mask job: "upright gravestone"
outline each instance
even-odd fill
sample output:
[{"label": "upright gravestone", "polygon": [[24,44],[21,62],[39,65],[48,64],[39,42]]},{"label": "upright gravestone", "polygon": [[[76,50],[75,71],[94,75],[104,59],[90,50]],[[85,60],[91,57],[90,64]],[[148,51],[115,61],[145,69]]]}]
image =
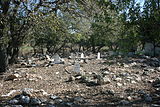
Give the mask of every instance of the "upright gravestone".
[{"label": "upright gravestone", "polygon": [[81,54],[81,58],[84,58],[84,54],[82,52]]},{"label": "upright gravestone", "polygon": [[50,61],[51,61],[51,59],[49,55],[46,55],[47,60]]},{"label": "upright gravestone", "polygon": [[113,51],[109,51],[108,54],[109,52],[109,56],[113,56],[117,54]]},{"label": "upright gravestone", "polygon": [[100,52],[98,52],[97,57],[98,61],[100,58]]},{"label": "upright gravestone", "polygon": [[84,55],[85,54],[81,53],[81,62],[84,62]]},{"label": "upright gravestone", "polygon": [[153,56],[154,52],[154,45],[151,43],[145,43],[144,50],[144,52],[146,55]]},{"label": "upright gravestone", "polygon": [[56,64],[60,63],[60,58],[58,54],[57,54],[55,55],[54,56],[54,63]]},{"label": "upright gravestone", "polygon": [[70,59],[75,58],[75,56],[72,52],[70,57],[72,58]]},{"label": "upright gravestone", "polygon": [[76,62],[74,65],[74,70],[73,71],[77,73],[81,72],[80,71],[80,64]]},{"label": "upright gravestone", "polygon": [[28,61],[28,64],[32,64],[32,60],[30,58]]}]

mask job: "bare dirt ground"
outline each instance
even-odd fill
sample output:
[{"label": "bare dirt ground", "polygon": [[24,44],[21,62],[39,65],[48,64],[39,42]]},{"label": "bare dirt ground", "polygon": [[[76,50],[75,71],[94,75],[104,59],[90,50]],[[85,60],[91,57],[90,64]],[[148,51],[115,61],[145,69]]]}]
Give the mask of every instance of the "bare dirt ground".
[{"label": "bare dirt ground", "polygon": [[[42,107],[40,106],[51,107],[46,104],[53,104],[53,102],[55,106],[72,106],[86,106],[95,107],[93,106],[102,107],[102,106],[109,107],[121,106],[148,107],[152,106],[156,107],[160,106],[160,95],[158,89],[160,89],[159,87],[154,87],[153,85],[157,80],[160,76],[160,71],[158,70],[158,66],[156,67],[148,65],[148,59],[140,58],[115,58],[111,58],[99,60],[94,59],[86,61],[88,62],[80,64],[83,71],[86,75],[101,75],[105,72],[107,76],[110,80],[108,83],[95,85],[89,85],[85,82],[79,81],[81,80],[76,80],[68,81],[71,76],[73,75],[71,71],[66,71],[65,67],[72,67],[73,60],[65,59],[65,64],[55,64],[49,67],[38,66],[34,67],[25,67],[20,64],[16,64],[10,67],[10,71],[0,75],[0,84],[1,86],[0,91],[0,95],[5,95],[12,90],[21,90],[25,88],[28,88],[36,90],[43,90],[48,93],[48,96],[36,95],[34,97],[47,100],[44,104],[40,104],[35,107]],[[12,95],[7,98],[1,98],[0,103],[2,107],[4,106],[9,107],[13,105],[6,102],[16,95]],[[57,96],[63,101],[57,102],[53,101],[49,96],[51,95]],[[13,79],[8,77],[8,76],[13,74],[19,74],[17,78]],[[23,106],[26,107],[33,107],[28,105]],[[39,61],[39,63],[43,63],[43,61]],[[5,106],[8,104],[9,106]]]}]

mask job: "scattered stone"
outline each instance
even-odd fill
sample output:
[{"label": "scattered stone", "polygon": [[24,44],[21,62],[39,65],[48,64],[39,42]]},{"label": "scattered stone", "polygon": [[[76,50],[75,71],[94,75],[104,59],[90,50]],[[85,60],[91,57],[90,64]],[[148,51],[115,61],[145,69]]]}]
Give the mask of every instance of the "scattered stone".
[{"label": "scattered stone", "polygon": [[102,73],[105,77],[105,75],[109,75],[111,73],[108,71],[102,71]]},{"label": "scattered stone", "polygon": [[138,93],[139,94],[145,95],[146,94],[144,90],[139,90]]},{"label": "scattered stone", "polygon": [[64,68],[67,73],[70,74],[71,74],[72,69],[73,71],[73,66],[67,66]]},{"label": "scattered stone", "polygon": [[26,88],[22,89],[22,94],[28,96],[32,96],[32,94],[34,90],[30,88]]},{"label": "scattered stone", "polygon": [[76,80],[80,80],[82,77],[83,76],[79,75],[75,77]]},{"label": "scattered stone", "polygon": [[21,76],[18,74],[13,74],[9,75],[6,79],[7,80],[13,80],[19,78]]},{"label": "scattered stone", "polygon": [[157,67],[156,70],[160,72],[160,67]]},{"label": "scattered stone", "polygon": [[122,100],[118,103],[122,105],[126,105],[130,104],[130,102],[125,100]]},{"label": "scattered stone", "polygon": [[59,97],[54,95],[51,95],[50,97],[52,100],[59,99]]},{"label": "scattered stone", "polygon": [[65,105],[70,106],[68,107],[72,107],[73,103],[69,102],[65,103]]},{"label": "scattered stone", "polygon": [[60,73],[58,72],[54,73],[57,75]]},{"label": "scattered stone", "polygon": [[42,76],[35,74],[30,74],[26,73],[26,78],[30,79],[31,80],[38,80],[36,81],[41,80],[43,79]]},{"label": "scattered stone", "polygon": [[144,100],[149,103],[150,102],[152,102],[152,98],[149,94],[145,94],[147,95],[144,95]]},{"label": "scattered stone", "polygon": [[105,90],[107,91],[103,91],[102,93],[114,96],[115,94],[114,90]]},{"label": "scattered stone", "polygon": [[71,53],[71,55],[69,57],[70,59],[75,58],[75,54]]},{"label": "scattered stone", "polygon": [[133,62],[129,65],[132,66],[136,66],[138,64],[135,62]]},{"label": "scattered stone", "polygon": [[43,96],[48,96],[49,94],[45,91],[42,89],[38,90],[35,91],[38,92]]},{"label": "scattered stone", "polygon": [[122,81],[122,78],[118,78],[120,77],[116,78],[115,77],[115,81]]},{"label": "scattered stone", "polygon": [[19,103],[24,104],[28,104],[30,101],[30,97],[28,96],[21,95],[20,94]]},{"label": "scattered stone", "polygon": [[74,76],[70,76],[68,80],[68,82],[75,81],[76,78]]},{"label": "scattered stone", "polygon": [[149,76],[149,74],[146,70],[145,72],[143,72],[142,76]]},{"label": "scattered stone", "polygon": [[126,98],[130,101],[133,99],[131,98],[133,97],[129,96]]},{"label": "scattered stone", "polygon": [[119,83],[117,83],[117,86],[121,87],[123,84]]},{"label": "scattered stone", "polygon": [[12,99],[14,100],[10,100],[9,103],[10,104],[18,104],[20,102],[16,99]]},{"label": "scattered stone", "polygon": [[31,98],[30,100],[30,104],[33,105],[40,105],[41,104],[41,100],[36,98]]},{"label": "scattered stone", "polygon": [[131,82],[132,84],[136,84],[137,82],[133,80]]},{"label": "scattered stone", "polygon": [[22,62],[21,65],[22,66],[26,66],[29,65],[25,62]]},{"label": "scattered stone", "polygon": [[123,67],[127,68],[131,67],[129,65],[125,64],[123,64]]},{"label": "scattered stone", "polygon": [[41,103],[46,103],[48,99],[44,98],[42,98],[40,99]]},{"label": "scattered stone", "polygon": [[54,105],[48,105],[45,107],[57,107]]},{"label": "scattered stone", "polygon": [[154,82],[153,78],[152,80],[148,80],[149,83],[153,83]]},{"label": "scattered stone", "polygon": [[0,96],[3,97],[10,97],[17,93],[20,93],[20,90],[11,90],[8,94]]},{"label": "scattered stone", "polygon": [[55,103],[58,104],[63,103],[63,100],[61,99],[55,99]]},{"label": "scattered stone", "polygon": [[3,86],[2,82],[1,84],[0,82],[0,88],[4,87]]},{"label": "scattered stone", "polygon": [[156,58],[151,58],[148,62],[150,66],[157,67],[159,67],[160,63],[160,61]]},{"label": "scattered stone", "polygon": [[101,85],[96,81],[98,80],[94,79],[87,78],[83,81],[85,82],[87,86],[94,86]]},{"label": "scattered stone", "polygon": [[76,97],[75,96],[74,101],[80,102],[84,102],[84,99],[81,97]]},{"label": "scattered stone", "polygon": [[[129,74],[125,72],[121,73],[118,75],[121,77],[126,77],[126,75],[128,79],[129,78]],[[131,78],[132,78],[132,77],[131,76]]]},{"label": "scattered stone", "polygon": [[134,79],[138,82],[142,80],[140,76],[138,76]]},{"label": "scattered stone", "polygon": [[97,83],[101,85],[106,84],[112,83],[111,82],[111,81],[109,77],[105,76],[106,77],[99,76],[98,79]]}]

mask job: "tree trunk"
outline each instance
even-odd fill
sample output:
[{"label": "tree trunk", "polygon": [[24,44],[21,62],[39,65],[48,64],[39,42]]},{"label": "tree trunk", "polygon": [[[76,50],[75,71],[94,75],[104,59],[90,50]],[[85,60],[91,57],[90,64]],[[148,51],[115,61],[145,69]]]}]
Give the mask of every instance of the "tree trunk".
[{"label": "tree trunk", "polygon": [[13,64],[17,62],[19,50],[18,46],[17,48],[15,48],[14,47],[13,52],[10,59],[9,60],[9,64]]},{"label": "tree trunk", "polygon": [[91,38],[91,42],[92,52],[95,53],[96,53],[96,49],[95,42],[94,38]]},{"label": "tree trunk", "polygon": [[78,51],[81,52],[81,45],[79,45],[79,47]]},{"label": "tree trunk", "polygon": [[7,71],[8,65],[8,60],[6,48],[0,46],[0,73],[3,72]]},{"label": "tree trunk", "polygon": [[157,56],[156,55],[156,44],[154,40],[153,45],[153,49],[154,47],[153,52],[153,57]]},{"label": "tree trunk", "polygon": [[160,7],[160,1],[159,0],[157,1],[158,7],[158,11]]},{"label": "tree trunk", "polygon": [[96,53],[96,50],[94,44],[92,47],[92,52],[95,53]]}]

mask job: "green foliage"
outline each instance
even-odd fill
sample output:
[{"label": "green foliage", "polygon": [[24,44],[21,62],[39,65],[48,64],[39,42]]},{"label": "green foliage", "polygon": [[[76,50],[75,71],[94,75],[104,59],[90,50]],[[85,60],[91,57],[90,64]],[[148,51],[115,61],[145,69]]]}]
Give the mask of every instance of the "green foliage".
[{"label": "green foliage", "polygon": [[145,1],[144,10],[142,13],[142,17],[140,18],[140,22],[139,26],[140,30],[139,29],[141,36],[141,38],[140,38],[142,42],[150,42],[154,44],[155,45],[159,44],[160,42],[159,43],[160,39],[160,25],[159,27],[160,22],[160,18],[159,13],[160,13],[159,9],[160,9],[159,7],[160,3],[159,5],[159,0],[155,1],[147,0]]},{"label": "green foliage", "polygon": [[51,14],[51,15],[43,17],[41,17],[38,19],[37,20],[37,24],[34,28],[31,34],[30,33],[31,37],[31,42],[33,47],[38,47],[47,48],[49,52],[54,52],[62,45],[67,42],[68,34],[66,27],[62,20],[61,20],[53,14]]}]

